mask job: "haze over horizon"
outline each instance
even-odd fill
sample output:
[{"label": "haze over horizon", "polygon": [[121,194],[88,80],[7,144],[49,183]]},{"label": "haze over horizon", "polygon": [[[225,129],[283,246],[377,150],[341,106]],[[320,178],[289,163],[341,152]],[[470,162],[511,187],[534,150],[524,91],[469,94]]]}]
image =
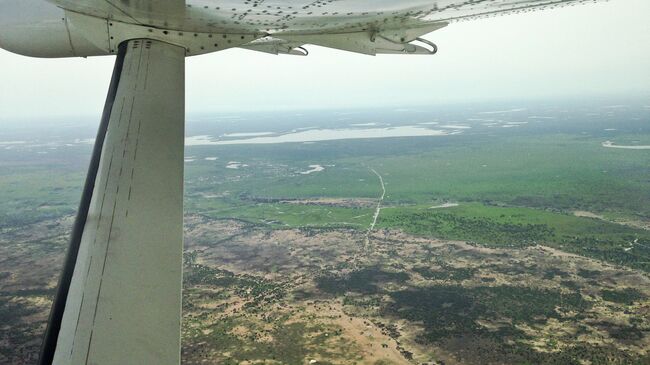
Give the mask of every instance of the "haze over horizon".
[{"label": "haze over horizon", "polygon": [[[186,114],[258,110],[321,109],[428,104],[569,98],[608,97],[650,99],[650,25],[645,17],[650,11],[650,3],[642,0],[621,0],[451,24],[425,37],[439,45],[438,55],[405,57],[385,56],[373,57],[312,46],[308,57],[277,56],[237,49],[187,59],[186,72]],[[100,117],[114,61],[113,57],[51,60],[28,58],[0,50],[0,64],[6,71],[2,76],[3,86],[0,90],[0,121],[73,116]]]}]

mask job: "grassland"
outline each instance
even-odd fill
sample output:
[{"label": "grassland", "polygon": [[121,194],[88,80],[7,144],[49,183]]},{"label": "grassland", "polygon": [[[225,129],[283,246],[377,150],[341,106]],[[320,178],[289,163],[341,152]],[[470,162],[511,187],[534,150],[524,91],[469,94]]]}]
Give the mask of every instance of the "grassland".
[{"label": "grassland", "polygon": [[441,209],[432,209],[428,207],[390,207],[383,209],[379,226],[387,228],[398,227],[413,234],[457,240],[462,240],[490,246],[520,247],[541,244],[552,246],[565,251],[596,258],[601,260],[650,272],[650,235],[649,231],[595,219],[530,208],[494,206],[488,206],[477,203],[469,203],[460,206]]},{"label": "grassland", "polygon": [[[360,141],[353,152],[339,142],[328,142],[323,145],[261,146],[263,158],[246,158],[248,151],[236,146],[208,151],[219,156],[219,162],[201,160],[202,148],[193,149],[191,153],[199,158],[187,166],[188,186],[186,203],[189,210],[217,218],[234,218],[268,225],[275,228],[316,227],[347,227],[363,229],[369,225],[373,209],[364,203],[380,195],[379,181],[369,168],[374,168],[383,176],[387,191],[377,226],[381,228],[399,228],[411,233],[424,236],[473,241],[479,244],[515,246],[544,244],[613,263],[650,271],[650,233],[640,227],[650,222],[650,183],[645,166],[650,166],[650,156],[644,151],[603,149],[597,138],[553,134],[533,137],[528,135],[497,138],[482,135],[456,136],[442,141],[432,138],[426,142],[409,142],[397,139],[389,143]],[[312,162],[326,165],[325,171],[308,175],[298,173]],[[358,200],[360,204],[319,204],[318,198]],[[248,167],[236,170],[223,168],[225,161],[245,161]],[[394,155],[383,152],[378,157],[376,143],[388,150],[403,148],[403,153]],[[428,209],[445,202],[455,202],[460,206],[441,209]],[[587,212],[602,219],[575,216],[574,212]],[[336,156],[315,158],[325,148]]]},{"label": "grassland", "polygon": [[[277,197],[377,197],[379,185],[367,167],[374,167],[386,179],[388,190],[387,201],[397,203],[417,203],[446,200],[490,202],[501,202],[513,205],[564,210],[592,210],[598,212],[614,212],[647,218],[650,214],[646,165],[650,164],[650,158],[646,152],[607,149],[600,145],[601,139],[562,134],[547,134],[539,136],[521,135],[496,138],[484,135],[453,136],[446,139],[424,138],[420,141],[396,139],[389,142],[359,141],[353,151],[341,141],[303,146],[255,146],[261,155],[272,157],[273,161],[245,158],[252,153],[241,147],[231,146],[225,151],[210,151],[221,156],[221,161],[243,160],[256,170],[253,179],[247,179],[248,173],[240,170],[224,171],[225,176],[240,178],[220,183],[220,190],[237,192],[252,191],[259,195]],[[336,165],[318,174],[295,176],[296,168],[302,164],[320,163]],[[196,166],[188,163],[188,177],[208,175],[220,170],[200,161]],[[278,164],[290,165],[274,175]],[[336,151],[335,156],[320,153],[324,149]],[[191,151],[200,156],[201,149]]]}]

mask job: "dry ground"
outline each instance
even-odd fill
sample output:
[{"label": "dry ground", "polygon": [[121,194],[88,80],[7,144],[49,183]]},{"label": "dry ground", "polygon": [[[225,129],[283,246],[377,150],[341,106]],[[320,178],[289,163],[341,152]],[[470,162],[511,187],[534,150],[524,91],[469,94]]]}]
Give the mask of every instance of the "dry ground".
[{"label": "dry ground", "polygon": [[[519,346],[538,354],[560,353],[577,347],[613,349],[602,356],[613,363],[648,363],[650,344],[650,279],[647,274],[542,246],[519,249],[492,249],[455,241],[427,239],[387,230],[373,232],[368,246],[364,247],[365,232],[351,230],[313,229],[271,230],[235,220],[214,220],[195,215],[186,217],[186,252],[191,259],[187,267],[184,299],[183,362],[189,364],[267,363],[306,364],[402,364],[415,363],[475,364],[516,362],[516,358],[497,353],[504,346]],[[41,223],[21,230],[7,230],[0,233],[0,363],[25,364],[34,362],[70,228],[71,218]],[[396,308],[408,312],[409,307],[396,307],[399,298],[394,293],[450,288],[466,293],[500,287],[531,288],[546,293],[562,293],[551,316],[518,320],[501,310],[501,317],[479,314],[471,319],[471,324],[480,335],[461,333],[431,341],[431,329],[426,323],[390,310]],[[607,299],[605,293],[629,289],[642,296],[630,301]],[[582,311],[572,310],[562,299],[574,295],[587,304]],[[442,303],[433,313],[453,314],[453,303]],[[359,284],[351,280],[360,273],[370,273]],[[334,289],[326,287],[323,277],[335,283]],[[195,273],[201,268],[208,270],[202,277]],[[505,335],[491,335],[506,330]]]}]

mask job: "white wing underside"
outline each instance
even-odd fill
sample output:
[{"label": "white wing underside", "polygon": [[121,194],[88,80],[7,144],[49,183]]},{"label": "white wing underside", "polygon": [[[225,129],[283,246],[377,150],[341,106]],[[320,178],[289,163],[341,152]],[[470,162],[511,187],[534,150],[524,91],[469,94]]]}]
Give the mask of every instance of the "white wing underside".
[{"label": "white wing underside", "polygon": [[186,32],[253,35],[257,40],[241,47],[248,49],[275,54],[303,55],[307,52],[299,47],[305,44],[313,44],[371,55],[382,53],[429,54],[436,52],[426,45],[411,44],[419,37],[454,22],[513,13],[525,12],[598,1],[593,0],[360,0],[186,0],[50,0],[64,9],[101,18],[158,29],[177,30]]},{"label": "white wing underside", "polygon": [[182,220],[184,104],[184,49],[160,42],[135,40],[129,41],[111,113],[96,180],[62,320],[53,365],[97,364],[180,364],[180,335],[182,248]]}]

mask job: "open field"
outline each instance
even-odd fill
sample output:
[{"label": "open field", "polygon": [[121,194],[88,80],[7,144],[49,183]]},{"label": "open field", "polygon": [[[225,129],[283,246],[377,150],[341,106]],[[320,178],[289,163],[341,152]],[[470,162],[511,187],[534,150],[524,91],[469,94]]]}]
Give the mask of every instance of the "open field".
[{"label": "open field", "polygon": [[[250,115],[188,123],[188,136],[198,136],[186,149],[183,362],[189,364],[504,364],[650,364],[650,150],[605,147],[605,140],[620,146],[650,145],[650,112],[635,104],[620,109],[592,102],[583,104],[489,105],[395,111],[304,112],[298,115]],[[34,363],[82,184],[93,130],[78,134],[68,129],[46,144],[47,136],[28,137],[15,130],[0,135],[0,363]],[[318,133],[373,135],[399,127],[399,131],[430,129],[429,136],[318,140]],[[303,130],[312,130],[308,142],[249,144],[246,138],[297,138]]]}]

